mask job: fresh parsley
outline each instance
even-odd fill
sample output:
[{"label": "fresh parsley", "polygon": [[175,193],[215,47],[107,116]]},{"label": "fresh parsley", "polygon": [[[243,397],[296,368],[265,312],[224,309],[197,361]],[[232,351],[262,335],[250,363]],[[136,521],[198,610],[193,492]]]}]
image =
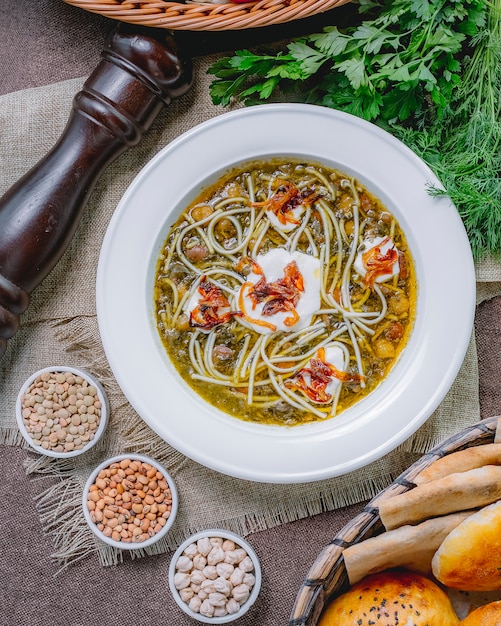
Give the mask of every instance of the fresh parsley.
[{"label": "fresh parsley", "polygon": [[341,109],[369,120],[383,119],[404,121],[413,116],[419,116],[432,101],[441,113],[446,107],[454,88],[460,81],[460,57],[466,37],[475,35],[485,22],[485,8],[481,0],[360,0],[357,5],[359,16],[365,17],[358,23],[343,29],[333,26],[326,27],[322,33],[313,34],[291,42],[285,50],[273,55],[254,53],[248,50],[237,51],[234,56],[219,59],[208,71],[216,77],[210,88],[214,104],[228,105],[233,97],[250,104],[268,99],[277,90],[289,91],[293,82],[294,89],[300,88],[307,97],[308,102]]},{"label": "fresh parsley", "polygon": [[283,50],[270,54],[241,50],[216,62],[208,71],[215,76],[210,88],[213,103],[226,106],[234,99],[253,104],[293,92],[294,99],[342,110],[378,124],[396,135],[424,159],[442,182],[444,189],[430,189],[430,193],[437,195],[447,194],[455,204],[464,222],[475,259],[487,254],[501,257],[501,0],[360,0],[348,26],[327,26],[323,31],[294,40]]}]

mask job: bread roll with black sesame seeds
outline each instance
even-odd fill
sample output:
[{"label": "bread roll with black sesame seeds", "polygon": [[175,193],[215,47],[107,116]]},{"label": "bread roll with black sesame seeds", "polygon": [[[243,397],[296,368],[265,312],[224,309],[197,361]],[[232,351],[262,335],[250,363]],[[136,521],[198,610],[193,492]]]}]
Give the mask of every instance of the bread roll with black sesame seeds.
[{"label": "bread roll with black sesame seeds", "polygon": [[387,570],[367,577],[353,586],[349,590],[332,601],[321,616],[317,626],[457,626],[460,622],[446,593],[435,583],[421,574],[403,570]]}]

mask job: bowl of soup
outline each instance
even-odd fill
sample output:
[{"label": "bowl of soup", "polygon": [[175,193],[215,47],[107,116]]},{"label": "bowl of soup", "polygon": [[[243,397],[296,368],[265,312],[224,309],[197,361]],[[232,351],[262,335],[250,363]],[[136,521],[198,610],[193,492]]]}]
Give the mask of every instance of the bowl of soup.
[{"label": "bowl of soup", "polygon": [[392,135],[354,116],[311,105],[281,104],[258,106],[221,115],[192,129],[164,148],[142,170],[123,197],[111,221],[103,245],[97,276],[97,312],[103,345],[117,381],[136,411],[163,439],[194,460],[229,475],[264,482],[308,482],[346,473],[378,459],[416,431],[439,405],[457,375],[471,335],[475,301],[475,278],[469,244],[459,214],[447,199],[430,196],[428,187],[440,184],[426,165]]}]

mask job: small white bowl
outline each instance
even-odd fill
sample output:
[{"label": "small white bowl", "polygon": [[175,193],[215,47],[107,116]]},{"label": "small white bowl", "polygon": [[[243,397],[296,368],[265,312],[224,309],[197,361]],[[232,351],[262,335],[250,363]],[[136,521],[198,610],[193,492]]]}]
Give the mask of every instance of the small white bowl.
[{"label": "small white bowl", "polygon": [[[143,455],[131,453],[132,454],[123,454],[107,459],[94,469],[87,480],[82,495],[82,507],[85,518],[90,528],[95,535],[104,542],[116,548],[127,550],[133,550],[150,546],[166,535],[173,524],[177,514],[178,506],[178,494],[176,486],[173,479],[164,467],[155,460],[149,457]],[[170,490],[171,498],[172,502],[169,516],[161,529],[156,532],[147,539],[139,541],[126,542],[121,539],[117,540],[107,535],[98,527],[97,523],[93,518],[88,506],[90,488],[96,481],[101,471],[115,464],[120,465],[121,461],[128,460],[149,464],[162,474]]]},{"label": "small white bowl", "polygon": [[[169,585],[175,601],[178,605],[187,615],[196,620],[209,624],[225,624],[236,620],[244,615],[253,606],[260,592],[262,577],[259,559],[256,553],[250,544],[240,536],[230,531],[219,529],[208,529],[192,535],[181,544],[175,552],[172,558],[169,569]],[[244,549],[248,556],[252,560],[253,568],[252,574],[254,575],[255,581],[251,589],[248,599],[243,602],[237,612],[220,616],[209,617],[194,611],[190,608],[187,602],[182,599],[180,592],[176,587],[174,578],[177,571],[176,566],[180,558],[188,547],[204,538],[219,538],[231,540],[239,547]]]},{"label": "small white bowl", "polygon": [[[107,397],[101,384],[95,377],[85,370],[69,366],[49,366],[36,372],[29,377],[22,386],[19,392],[16,403],[16,417],[19,429],[26,442],[35,450],[44,455],[56,458],[68,458],[78,456],[86,452],[98,442],[102,435],[108,422],[109,410],[109,405]],[[32,436],[28,430],[27,426],[23,417],[24,401],[24,396],[32,384],[43,375],[49,373],[69,373],[83,378],[91,385],[95,387],[99,401],[101,405],[100,410],[99,423],[92,439],[85,443],[82,448],[63,451],[59,451],[49,448],[45,448],[37,442],[38,440]],[[71,424],[64,428],[69,434],[69,428]]]}]

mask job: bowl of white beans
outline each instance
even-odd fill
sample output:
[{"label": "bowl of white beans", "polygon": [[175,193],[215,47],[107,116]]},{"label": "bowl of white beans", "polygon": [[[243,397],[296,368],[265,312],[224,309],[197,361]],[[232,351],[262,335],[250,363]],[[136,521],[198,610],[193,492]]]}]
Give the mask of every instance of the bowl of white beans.
[{"label": "bowl of white beans", "polygon": [[169,585],[174,598],[179,607],[192,618],[208,624],[223,624],[231,622],[241,617],[253,606],[259,594],[261,585],[261,569],[258,556],[250,544],[237,534],[222,529],[207,529],[191,536],[180,545],[172,557],[169,569]]},{"label": "bowl of white beans", "polygon": [[26,380],[19,392],[16,404],[16,416],[19,429],[26,442],[36,451],[47,456],[58,458],[74,457],[82,454],[94,446],[100,439],[107,425],[109,410],[108,402],[104,389],[98,380],[88,372],[78,368],[66,366],[50,366],[37,371]]},{"label": "bowl of white beans", "polygon": [[178,493],[173,479],[164,467],[154,459],[140,454],[122,454],[103,461],[89,476],[84,487],[82,497],[82,505],[85,518],[92,532],[102,541],[116,548],[127,550],[148,547],[165,536],[173,524],[177,513],[178,505]]}]

